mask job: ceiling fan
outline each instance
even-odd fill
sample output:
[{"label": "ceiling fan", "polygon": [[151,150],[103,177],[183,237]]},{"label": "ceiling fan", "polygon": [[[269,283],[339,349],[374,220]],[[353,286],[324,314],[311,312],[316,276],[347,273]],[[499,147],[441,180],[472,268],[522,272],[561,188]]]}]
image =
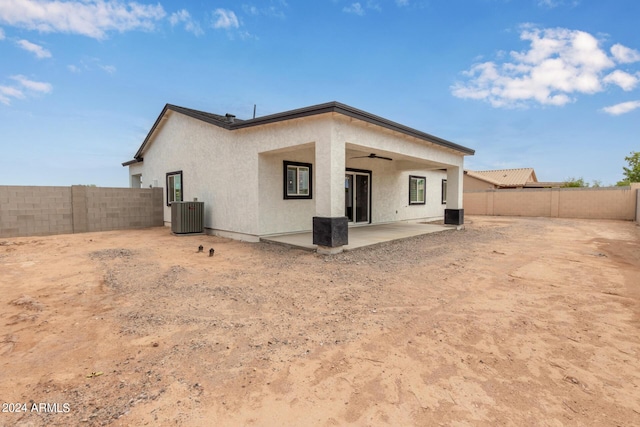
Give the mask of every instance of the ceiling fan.
[{"label": "ceiling fan", "polygon": [[375,153],[372,153],[366,156],[361,156],[353,157],[350,159],[363,158],[382,159],[391,161],[392,159],[392,158],[381,156],[376,155]]}]

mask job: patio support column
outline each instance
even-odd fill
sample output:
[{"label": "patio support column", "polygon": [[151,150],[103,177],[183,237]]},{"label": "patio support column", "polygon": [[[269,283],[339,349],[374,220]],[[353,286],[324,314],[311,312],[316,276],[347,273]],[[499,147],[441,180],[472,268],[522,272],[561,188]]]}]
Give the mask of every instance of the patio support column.
[{"label": "patio support column", "polygon": [[347,219],[344,214],[345,198],[344,194],[345,170],[345,141],[333,137],[331,131],[315,142],[315,177],[314,184],[315,188],[316,214],[313,219],[313,243],[318,246],[318,253],[332,254],[342,252],[342,246],[348,244],[348,230]]},{"label": "patio support column", "polygon": [[464,224],[463,193],[463,168],[460,166],[451,166],[447,168],[447,200],[446,198],[447,207],[445,210],[445,224],[458,225]]}]

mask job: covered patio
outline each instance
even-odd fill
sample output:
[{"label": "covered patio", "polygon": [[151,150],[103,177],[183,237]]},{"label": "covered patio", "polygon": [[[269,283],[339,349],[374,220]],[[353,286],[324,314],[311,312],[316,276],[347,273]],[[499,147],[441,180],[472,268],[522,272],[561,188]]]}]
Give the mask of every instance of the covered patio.
[{"label": "covered patio", "polygon": [[[401,222],[350,227],[348,231],[348,244],[343,246],[343,250],[347,251],[393,241],[401,240],[413,237],[428,234],[459,229],[463,226],[449,225],[444,225],[416,221],[414,222]],[[261,241],[283,245],[299,249],[313,251],[317,250],[318,245],[313,244],[313,232],[305,232],[274,235],[260,238]]]}]

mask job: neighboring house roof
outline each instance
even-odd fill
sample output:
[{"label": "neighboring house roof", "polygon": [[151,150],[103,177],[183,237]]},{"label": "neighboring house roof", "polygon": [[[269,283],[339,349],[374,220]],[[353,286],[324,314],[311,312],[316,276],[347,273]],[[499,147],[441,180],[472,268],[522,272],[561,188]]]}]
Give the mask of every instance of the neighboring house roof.
[{"label": "neighboring house roof", "polygon": [[500,187],[522,187],[531,182],[538,182],[533,168],[519,168],[517,169],[507,169],[483,171],[464,171],[469,176],[487,182]]},{"label": "neighboring house roof", "polygon": [[174,111],[188,116],[231,131],[244,128],[328,113],[337,113],[373,124],[407,135],[460,152],[464,155],[473,155],[476,151],[457,144],[369,113],[338,102],[331,102],[320,104],[261,117],[245,120],[236,119],[233,115],[228,114],[224,116],[186,108],[170,104],[166,104],[164,108],[132,160],[124,163],[123,167],[142,161],[144,149],[151,139],[155,131],[168,111]]},{"label": "neighboring house roof", "polygon": [[567,184],[564,182],[527,182],[524,187],[527,188],[559,188],[564,186]]}]

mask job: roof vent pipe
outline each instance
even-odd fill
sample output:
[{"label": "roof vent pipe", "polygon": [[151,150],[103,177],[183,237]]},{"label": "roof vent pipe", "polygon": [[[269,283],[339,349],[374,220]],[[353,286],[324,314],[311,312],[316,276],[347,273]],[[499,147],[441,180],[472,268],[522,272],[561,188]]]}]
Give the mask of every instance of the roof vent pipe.
[{"label": "roof vent pipe", "polygon": [[226,114],[225,115],[226,119],[228,123],[234,123],[235,119],[236,116],[228,113]]}]

